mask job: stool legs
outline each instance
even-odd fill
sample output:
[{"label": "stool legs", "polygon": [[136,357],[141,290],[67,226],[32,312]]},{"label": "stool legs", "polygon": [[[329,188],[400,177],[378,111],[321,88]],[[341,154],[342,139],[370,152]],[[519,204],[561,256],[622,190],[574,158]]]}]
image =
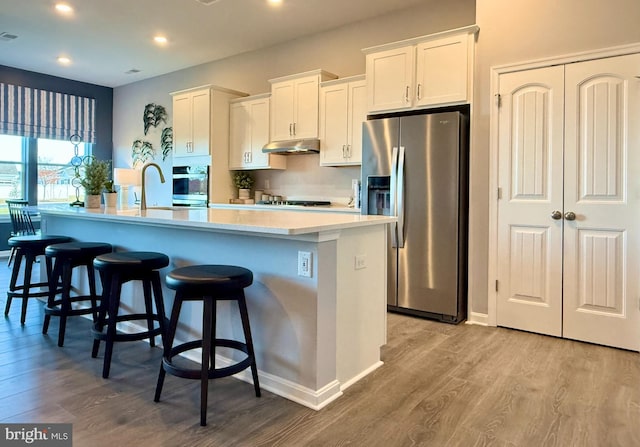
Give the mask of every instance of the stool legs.
[{"label": "stool legs", "polygon": [[[13,267],[10,281],[9,290],[10,291],[16,290],[16,285],[22,260],[24,256],[21,250],[16,250],[16,255]],[[8,316],[13,296],[10,294],[8,294],[5,309],[5,316]]]},{"label": "stool legs", "polygon": [[[206,417],[208,401],[208,386],[210,378],[222,377],[229,374],[219,373],[215,367],[215,351],[216,345],[230,347],[236,347],[226,343],[234,343],[239,344],[239,342],[216,338],[217,299],[211,296],[203,296],[202,340],[189,342],[180,346],[190,345],[191,349],[201,344],[201,364],[199,374],[195,370],[196,375],[187,374],[179,376],[194,379],[200,378],[201,386],[200,425],[206,427]],[[172,369],[171,363],[173,354],[182,352],[186,349],[174,348],[173,344],[183,299],[181,292],[177,292],[172,310],[168,329],[165,339],[163,359],[160,366],[154,401],[159,402],[166,374],[165,363]],[[226,299],[233,299],[238,302],[245,340],[246,351],[251,369],[256,397],[261,396],[254,350],[251,334],[245,297],[243,291],[239,291],[235,297]]]},{"label": "stool legs", "polygon": [[[200,426],[206,426],[206,417],[208,396],[209,368],[215,368],[215,343],[211,341],[215,337],[216,305],[215,301],[207,297],[204,299],[203,325],[202,357],[201,364],[201,395]],[[213,366],[209,364],[213,362]]]},{"label": "stool legs", "polygon": [[[105,343],[105,351],[102,377],[106,379],[109,377],[114,344],[117,341],[124,341],[141,340],[140,336],[136,339],[135,334],[117,334],[117,325],[119,321],[124,321],[143,318],[147,321],[149,342],[151,346],[155,346],[155,336],[160,335],[165,347],[166,322],[159,271],[153,271],[142,279],[146,315],[125,315],[118,318],[122,285],[133,278],[125,277],[119,273],[102,274],[103,286],[103,295],[96,322],[94,327],[95,331],[91,357],[96,358],[99,351],[101,336]],[[154,329],[154,318],[158,321],[159,329]],[[153,304],[155,300],[156,315],[153,314]],[[106,335],[101,334],[106,325]]]},{"label": "stool legs", "polygon": [[261,393],[258,378],[257,367],[251,333],[248,313],[244,291],[240,291],[238,299],[238,303],[246,345],[247,345],[248,354],[252,360],[251,363],[251,369],[256,397],[260,397]]},{"label": "stool legs", "polygon": [[[167,330],[164,342],[164,350],[163,357],[171,360],[171,351],[177,328],[179,316],[181,310],[182,302],[181,295],[177,294],[173,305],[168,330]],[[166,373],[161,361],[157,385],[154,400],[155,402],[159,402]]]}]

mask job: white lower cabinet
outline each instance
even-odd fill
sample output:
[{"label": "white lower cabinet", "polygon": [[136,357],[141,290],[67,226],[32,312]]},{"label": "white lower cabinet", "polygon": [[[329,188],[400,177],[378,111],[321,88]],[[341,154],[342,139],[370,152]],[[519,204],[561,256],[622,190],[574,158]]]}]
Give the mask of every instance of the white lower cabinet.
[{"label": "white lower cabinet", "polygon": [[269,142],[270,94],[264,94],[240,99],[230,102],[230,133],[229,156],[229,170],[270,169],[286,169],[286,158],[281,155],[266,154],[262,152],[262,147]]},{"label": "white lower cabinet", "polygon": [[362,158],[362,122],[366,120],[366,83],[364,75],[362,75],[322,83],[320,91],[320,124],[319,135],[321,143],[320,160],[320,165],[327,166],[360,165]]}]

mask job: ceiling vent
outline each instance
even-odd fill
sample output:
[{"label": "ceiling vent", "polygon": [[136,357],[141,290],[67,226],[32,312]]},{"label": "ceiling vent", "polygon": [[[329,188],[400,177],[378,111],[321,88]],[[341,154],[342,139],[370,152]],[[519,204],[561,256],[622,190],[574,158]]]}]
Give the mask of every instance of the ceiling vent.
[{"label": "ceiling vent", "polygon": [[207,6],[209,6],[220,1],[221,0],[196,0],[197,2]]},{"label": "ceiling vent", "polygon": [[0,41],[9,42],[10,42],[18,38],[18,36],[16,35],[5,32],[0,32]]}]

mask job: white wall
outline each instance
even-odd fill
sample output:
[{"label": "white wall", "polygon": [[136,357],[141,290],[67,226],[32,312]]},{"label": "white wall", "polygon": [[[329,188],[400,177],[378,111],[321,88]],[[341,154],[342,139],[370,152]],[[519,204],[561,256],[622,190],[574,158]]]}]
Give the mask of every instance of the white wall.
[{"label": "white wall", "polygon": [[476,22],[480,28],[476,57],[474,112],[472,136],[470,215],[470,281],[471,311],[487,313],[487,290],[489,282],[496,278],[487,278],[489,207],[489,181],[489,118],[491,101],[490,92],[490,68],[494,66],[602,48],[640,41],[640,0],[519,0],[515,1],[493,0],[476,0]]},{"label": "white wall", "polygon": [[[137,138],[142,137],[142,112],[146,104],[152,102],[163,105],[171,111],[171,99],[169,92],[209,83],[253,94],[268,92],[270,88],[269,79],[285,75],[321,68],[343,77],[365,73],[365,60],[362,48],[473,24],[475,20],[474,0],[428,0],[415,7],[379,18],[361,22],[265,49],[244,54],[116,88],[114,92],[114,167],[131,166],[131,144]],[[290,157],[286,172],[257,173],[257,187],[264,187],[264,178],[269,178],[272,190],[277,194],[325,197],[348,197],[351,192],[351,179],[360,177],[358,167],[341,168],[319,167],[319,155],[308,155],[301,158]],[[160,186],[156,175],[148,175],[149,188],[148,203],[168,204],[170,200],[170,182]],[[157,149],[156,161],[161,165],[165,174],[171,174],[171,158],[162,163],[159,148],[159,130],[152,132],[149,139]]]}]

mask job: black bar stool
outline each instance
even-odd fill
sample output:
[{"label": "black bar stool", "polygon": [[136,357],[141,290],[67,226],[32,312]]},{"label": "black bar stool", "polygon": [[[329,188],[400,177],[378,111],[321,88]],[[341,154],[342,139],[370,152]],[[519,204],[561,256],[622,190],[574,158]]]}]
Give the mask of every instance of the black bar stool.
[{"label": "black bar stool", "polygon": [[[50,279],[48,302],[44,309],[45,315],[42,332],[47,334],[51,316],[60,316],[60,323],[58,337],[58,346],[63,347],[64,341],[67,317],[80,315],[93,314],[93,321],[96,322],[98,309],[96,289],[95,272],[93,266],[93,261],[95,257],[112,251],[112,247],[109,243],[93,242],[69,242],[47,246],[45,250],[46,257],[53,260],[53,270]],[[89,295],[82,295],[71,297],[72,269],[79,266],[86,266],[89,288]],[[91,300],[91,307],[77,308],[72,308],[72,303]],[[57,300],[55,299],[56,293],[55,284],[62,283],[61,297]]]},{"label": "black bar stool", "polygon": [[[25,323],[28,298],[44,297],[49,295],[49,279],[52,273],[52,264],[49,258],[45,258],[47,279],[38,283],[31,283],[31,277],[33,265],[36,261],[37,257],[45,254],[45,248],[49,245],[71,241],[71,237],[52,235],[40,235],[17,236],[8,239],[8,246],[15,250],[15,258],[10,281],[5,310],[5,317],[9,314],[11,304],[13,298],[23,298],[20,323]],[[17,285],[17,281],[23,258],[25,261],[25,271],[22,285]],[[30,289],[46,287],[46,290],[35,292]]]},{"label": "black bar stool", "polygon": [[[224,265],[197,265],[175,269],[166,276],[166,285],[176,291],[168,332],[165,341],[163,358],[160,369],[154,400],[159,402],[166,372],[177,377],[201,380],[201,400],[200,425],[205,427],[208,392],[208,380],[233,375],[251,366],[256,398],[261,395],[244,291],[253,281],[253,275],[251,271],[241,267]],[[204,310],[203,317],[203,332],[202,339],[172,346],[176,332],[180,312],[183,301],[203,301]],[[245,343],[234,340],[216,338],[216,303],[221,300],[234,300],[238,302],[245,340]],[[239,362],[223,368],[215,368],[215,346],[230,348],[246,353],[247,357]],[[200,369],[191,369],[174,365],[172,359],[175,355],[197,348],[202,348],[202,360]]]},{"label": "black bar stool", "polygon": [[[94,340],[92,354],[93,359],[97,356],[101,339],[106,343],[102,378],[108,378],[109,374],[114,342],[141,340],[148,337],[151,347],[155,346],[155,336],[161,335],[164,344],[164,339],[166,332],[166,320],[160,278],[158,270],[169,265],[169,257],[161,253],[132,251],[128,252],[109,253],[97,256],[93,263],[95,268],[100,272],[103,286],[103,292],[98,319],[92,329]],[[145,313],[118,315],[121,295],[121,285],[132,280],[140,280],[143,284],[145,307]],[[148,330],[135,333],[117,333],[116,326],[120,321],[146,320]],[[151,288],[157,312],[153,312]],[[154,321],[158,322],[158,327],[154,328]],[[106,333],[102,331],[106,325]]]}]

